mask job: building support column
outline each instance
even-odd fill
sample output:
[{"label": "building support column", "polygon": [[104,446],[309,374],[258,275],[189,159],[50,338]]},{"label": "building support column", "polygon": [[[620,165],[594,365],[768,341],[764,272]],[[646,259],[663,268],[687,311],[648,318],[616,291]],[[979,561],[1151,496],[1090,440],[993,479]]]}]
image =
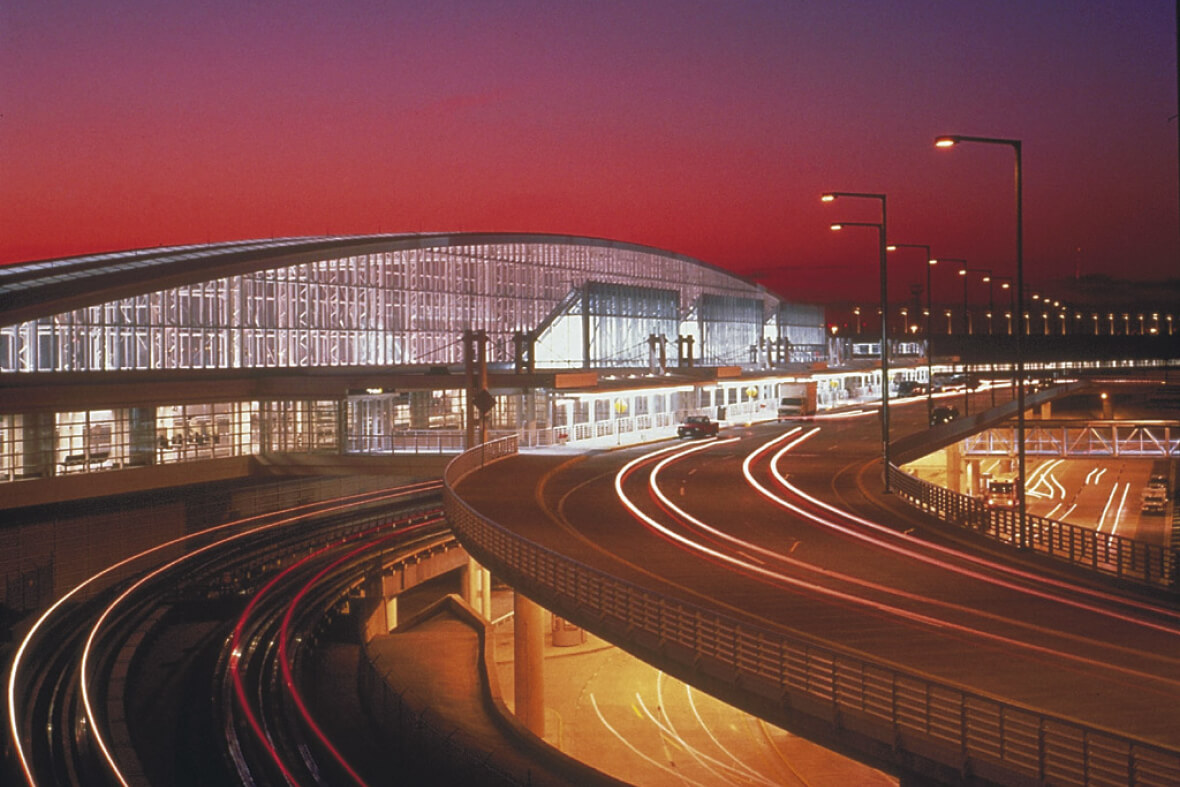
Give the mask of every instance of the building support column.
[{"label": "building support column", "polygon": [[515,713],[525,727],[542,739],[545,734],[544,699],[544,610],[519,592],[514,592],[514,679]]},{"label": "building support column", "polygon": [[475,560],[469,557],[462,584],[464,601],[473,609],[487,620],[491,620],[491,577],[490,572]]},{"label": "building support column", "polygon": [[387,632],[391,632],[398,627],[398,597],[395,595],[385,598],[385,615]]},{"label": "building support column", "polygon": [[960,441],[947,446],[945,450],[946,456],[947,488],[955,492],[962,493],[964,492],[962,485],[963,474],[962,469],[963,462],[962,451]]},{"label": "building support column", "polygon": [[981,460],[977,458],[966,459],[966,467],[968,490],[968,494],[979,497],[984,490],[983,489],[981,474]]}]

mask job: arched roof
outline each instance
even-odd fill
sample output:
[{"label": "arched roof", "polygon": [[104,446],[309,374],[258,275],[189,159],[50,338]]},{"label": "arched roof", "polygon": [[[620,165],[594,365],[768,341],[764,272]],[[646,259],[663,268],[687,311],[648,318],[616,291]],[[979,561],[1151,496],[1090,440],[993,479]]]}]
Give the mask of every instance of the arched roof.
[{"label": "arched roof", "polygon": [[712,269],[754,288],[762,289],[759,285],[718,267],[693,258],[644,245],[588,237],[526,233],[434,233],[304,237],[164,247],[105,253],[0,266],[0,325],[10,325],[116,299],[217,278],[322,259],[327,254],[337,257],[419,248],[438,248],[461,245],[542,243],[623,249],[654,254]]}]

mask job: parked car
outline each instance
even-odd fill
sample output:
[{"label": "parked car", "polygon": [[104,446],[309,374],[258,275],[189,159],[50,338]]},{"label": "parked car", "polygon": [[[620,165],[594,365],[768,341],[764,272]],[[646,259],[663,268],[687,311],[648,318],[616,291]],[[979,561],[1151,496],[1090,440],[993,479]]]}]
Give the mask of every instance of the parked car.
[{"label": "parked car", "polygon": [[930,425],[934,426],[947,423],[956,419],[959,417],[959,411],[954,406],[939,406],[932,410],[930,418]]},{"label": "parked car", "polygon": [[678,438],[700,438],[713,436],[717,436],[719,427],[718,423],[713,421],[707,416],[701,415],[687,417],[683,423],[678,427]]}]

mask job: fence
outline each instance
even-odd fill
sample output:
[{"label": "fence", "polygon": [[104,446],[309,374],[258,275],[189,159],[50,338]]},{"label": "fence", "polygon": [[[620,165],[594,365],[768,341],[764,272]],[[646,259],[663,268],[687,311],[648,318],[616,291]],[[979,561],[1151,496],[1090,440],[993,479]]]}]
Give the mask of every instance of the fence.
[{"label": "fence", "polygon": [[1153,588],[1174,589],[1177,578],[1178,554],[1174,548],[1115,535],[1026,513],[1026,533],[1021,537],[1019,511],[1011,509],[988,508],[981,500],[914,477],[890,465],[890,487],[908,503],[949,524],[975,531],[993,540],[1016,547],[1024,546],[1038,553],[1066,563]]},{"label": "fence", "polygon": [[[511,584],[559,614],[612,640],[629,642],[632,647],[696,673],[717,676],[739,690],[777,704],[785,712],[803,713],[828,725],[836,735],[846,731],[875,743],[874,752],[899,766],[955,778],[1030,784],[1058,783],[1172,785],[1180,783],[1180,753],[907,673],[710,610],[660,595],[532,543],[474,511],[454,490],[463,477],[516,452],[516,439],[506,438],[462,454],[450,463],[444,476],[444,500],[448,519],[465,549]],[[942,504],[969,513],[970,506],[948,498]]]}]

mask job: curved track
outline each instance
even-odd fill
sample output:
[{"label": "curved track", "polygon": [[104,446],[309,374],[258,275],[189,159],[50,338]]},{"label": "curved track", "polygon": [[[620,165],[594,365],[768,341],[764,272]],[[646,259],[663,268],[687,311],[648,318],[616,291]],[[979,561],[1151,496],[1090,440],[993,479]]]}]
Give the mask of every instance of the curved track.
[{"label": "curved track", "polygon": [[[234,630],[230,622],[249,596],[278,576],[292,575],[286,566],[311,564],[306,556],[329,554],[333,545],[360,544],[373,548],[383,540],[423,537],[429,528],[438,539],[438,483],[432,482],[316,503],[229,523],[161,545],[110,567],[67,593],[37,620],[17,648],[7,677],[8,729],[17,779],[27,784],[227,783],[233,779],[235,760],[215,744],[222,737],[211,733],[220,712],[210,696],[217,651]],[[284,612],[286,669],[296,669],[302,648],[288,644],[310,641],[326,611],[341,602],[371,551],[309,582],[307,575],[298,606],[289,603],[290,617]],[[290,751],[304,752],[311,748],[303,737],[310,728],[290,724]],[[174,649],[175,660],[149,669],[144,651]],[[397,527],[411,528],[403,538]]]}]

